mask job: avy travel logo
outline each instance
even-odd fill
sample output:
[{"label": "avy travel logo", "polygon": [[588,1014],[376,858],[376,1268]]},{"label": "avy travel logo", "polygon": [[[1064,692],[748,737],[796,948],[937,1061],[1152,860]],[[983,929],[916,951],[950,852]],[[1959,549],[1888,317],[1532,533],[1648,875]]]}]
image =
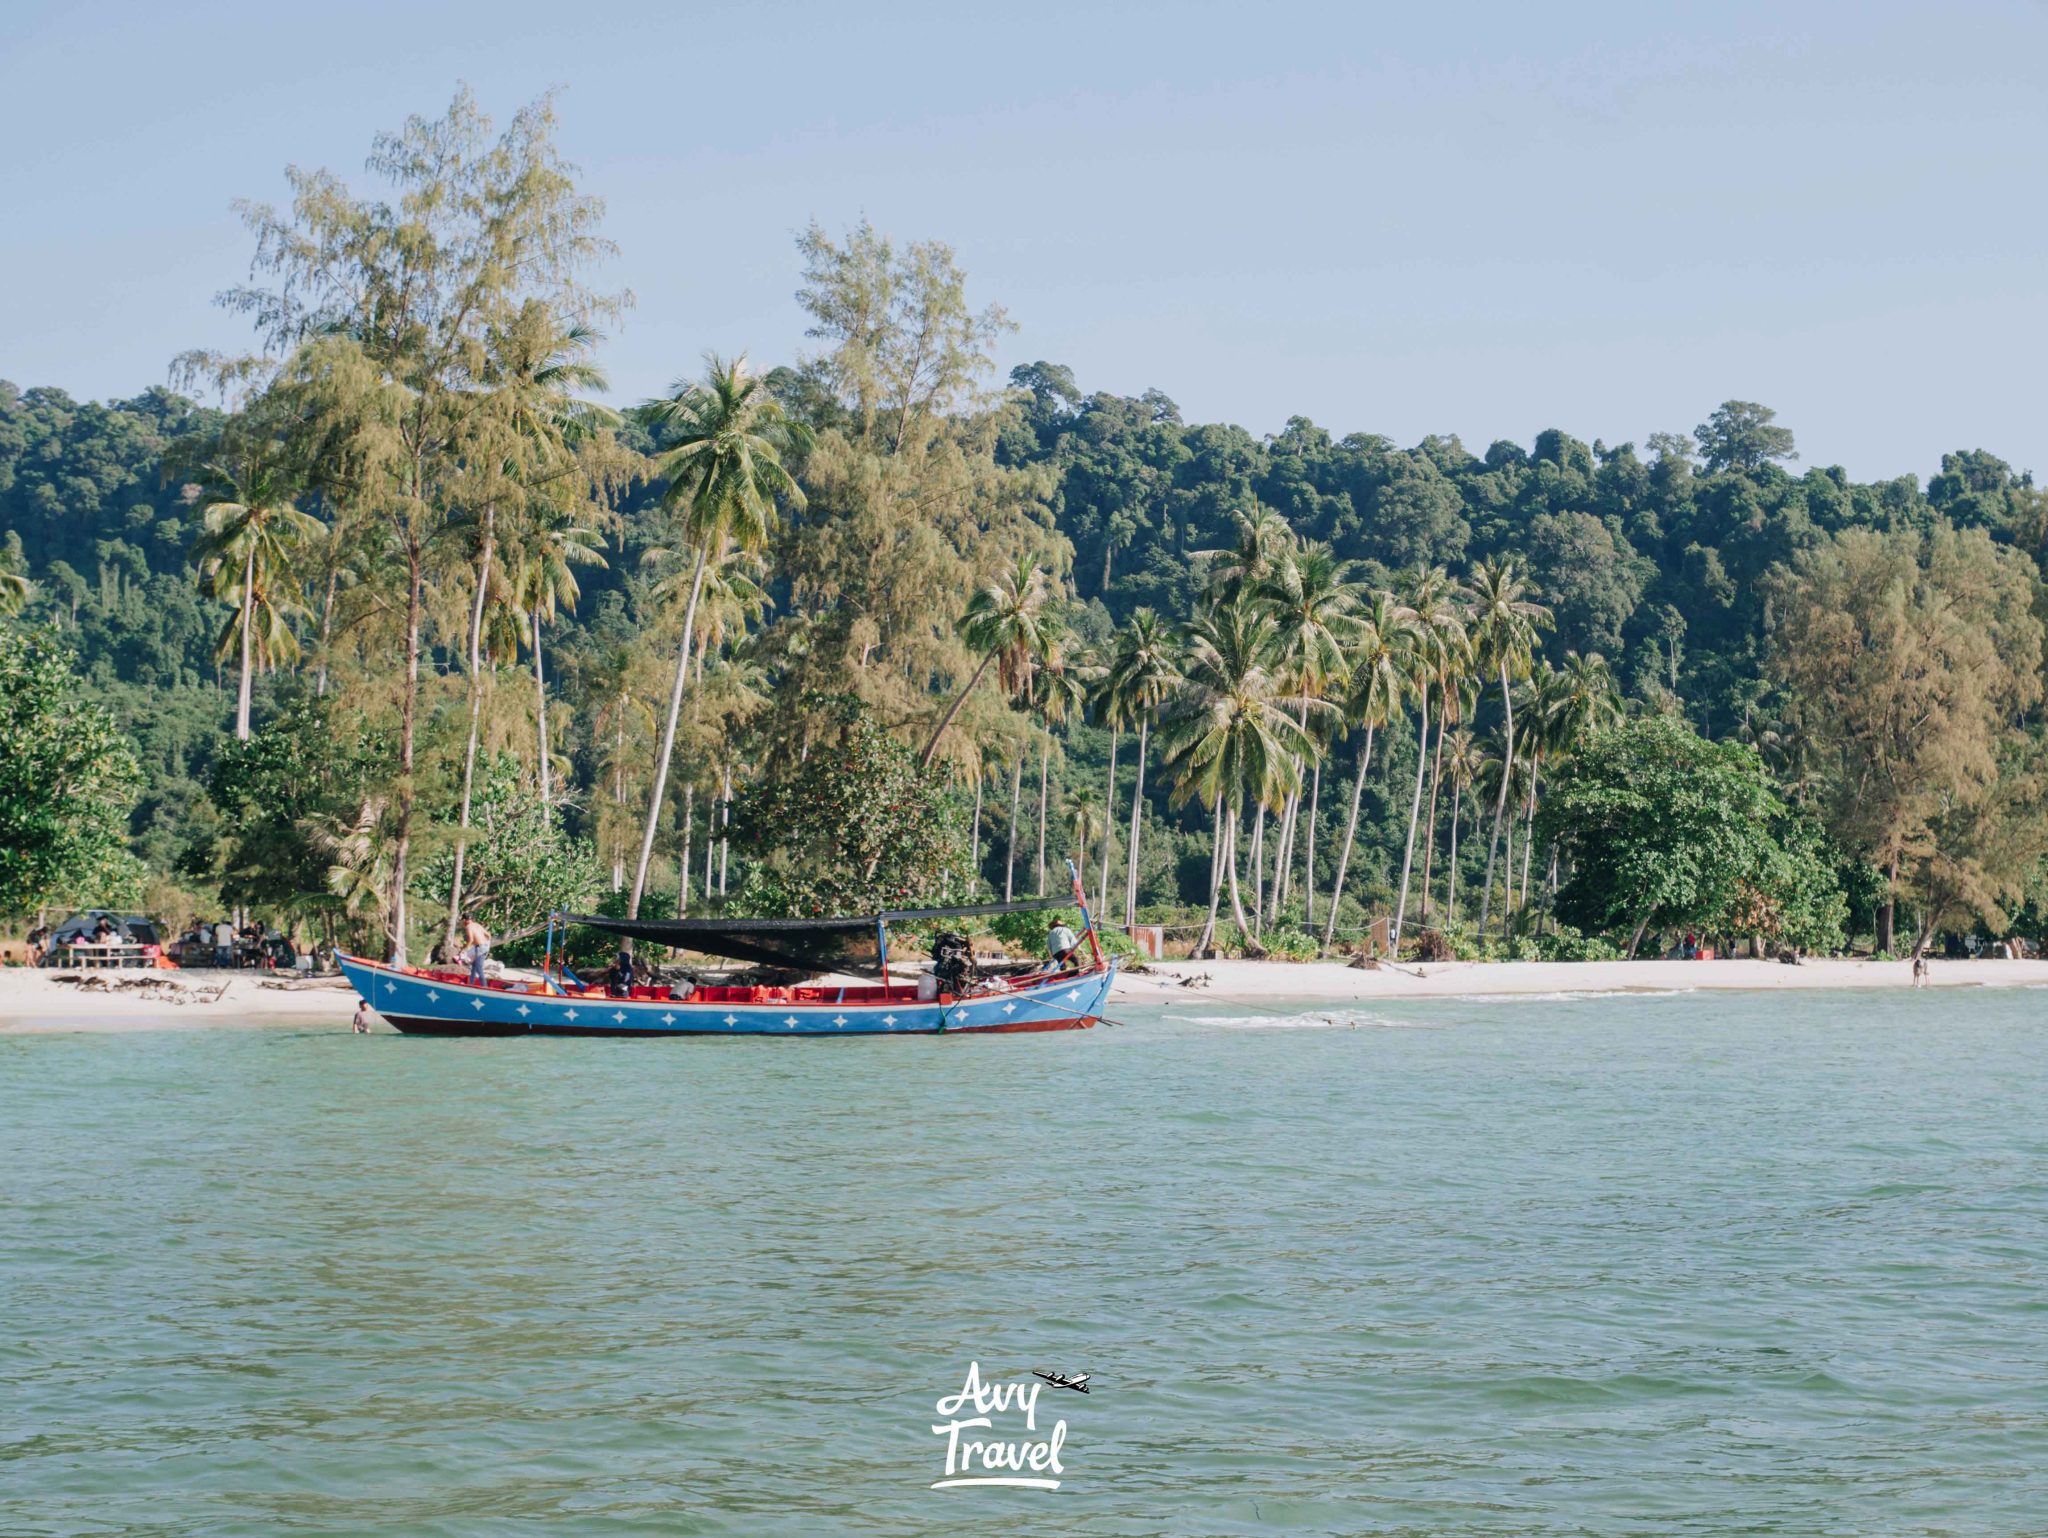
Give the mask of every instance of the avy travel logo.
[{"label": "avy travel logo", "polygon": [[1061,1456],[1067,1434],[1067,1421],[1059,1418],[1041,1435],[1038,1413],[1040,1391],[1048,1385],[1088,1393],[1088,1374],[1033,1373],[1044,1382],[1023,1381],[983,1382],[977,1362],[970,1362],[961,1390],[936,1400],[935,1411],[944,1423],[932,1426],[933,1434],[946,1439],[944,1478],[933,1483],[932,1489],[990,1486],[1056,1490],[1065,1471]]}]

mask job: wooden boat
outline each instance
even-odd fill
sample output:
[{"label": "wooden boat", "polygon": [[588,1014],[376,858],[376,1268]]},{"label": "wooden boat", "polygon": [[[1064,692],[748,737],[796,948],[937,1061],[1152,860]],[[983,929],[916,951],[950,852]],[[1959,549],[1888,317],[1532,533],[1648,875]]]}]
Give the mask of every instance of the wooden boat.
[{"label": "wooden boat", "polygon": [[636,987],[623,994],[584,981],[553,960],[552,921],[548,961],[540,981],[469,983],[466,972],[397,967],[344,954],[337,959],[363,998],[400,1032],[425,1035],[714,1036],[825,1036],[1001,1033],[1085,1028],[1096,1024],[1114,981],[1115,965],[1103,957],[1083,904],[1087,960],[1073,967],[965,983],[965,991],[920,998],[918,985],[887,978],[888,925],[1065,906],[1065,899],[1025,903],[902,911],[828,920],[627,920],[593,916],[558,916],[562,922],[588,925],[620,935],[732,959],[813,971],[872,975],[875,983]]}]

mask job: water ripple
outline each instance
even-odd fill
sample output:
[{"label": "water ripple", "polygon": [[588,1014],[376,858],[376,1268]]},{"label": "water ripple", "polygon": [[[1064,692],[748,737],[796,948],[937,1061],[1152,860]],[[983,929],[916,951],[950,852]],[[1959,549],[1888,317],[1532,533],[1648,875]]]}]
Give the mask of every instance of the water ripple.
[{"label": "water ripple", "polygon": [[[1917,995],[1846,995],[1381,1002],[1370,1011],[1301,1010],[1292,1018],[1127,1011],[1129,1029],[1007,1040],[882,1043],[445,1042],[230,1030],[0,1039],[0,1531],[45,1534],[909,1534],[1002,1526],[1090,1534],[2029,1533],[2048,1506],[2048,1143],[2040,1030],[2021,994]],[[992,1376],[1043,1367],[1096,1373],[1095,1392],[1040,1401],[1070,1423],[1061,1491],[929,1491],[942,1459],[932,1414],[974,1359]]]}]

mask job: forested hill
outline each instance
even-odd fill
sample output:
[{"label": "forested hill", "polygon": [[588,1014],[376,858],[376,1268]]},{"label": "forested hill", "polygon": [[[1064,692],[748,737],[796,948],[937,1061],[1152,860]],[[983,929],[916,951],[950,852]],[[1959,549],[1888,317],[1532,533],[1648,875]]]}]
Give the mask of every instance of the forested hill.
[{"label": "forested hill", "polygon": [[1603,653],[1635,696],[1661,703],[1672,694],[1707,735],[1728,735],[1757,710],[1764,612],[1758,580],[1771,565],[1847,526],[1929,525],[1944,516],[1960,528],[1985,528],[2036,555],[2048,533],[2048,502],[2027,473],[1980,449],[1947,454],[1924,490],[1916,477],[1856,484],[1839,467],[1798,469],[1794,435],[1761,406],[1731,401],[1692,433],[1653,432],[1646,445],[1587,443],[1558,428],[1539,432],[1529,447],[1499,439],[1477,455],[1453,435],[1402,448],[1373,433],[1334,434],[1300,416],[1270,439],[1227,425],[1186,425],[1168,396],[1083,396],[1067,368],[1041,363],[1012,372],[1024,402],[1002,445],[1013,462],[1048,461],[1059,469],[1058,522],[1075,547],[1074,587],[1119,620],[1141,603],[1172,615],[1191,611],[1201,580],[1193,554],[1232,543],[1232,511],[1261,504],[1279,511],[1300,538],[1329,541],[1338,557],[1360,561],[1374,586],[1420,564],[1459,569],[1479,557],[1511,553],[1525,564],[1557,624],[1545,640],[1553,661],[1569,650]]},{"label": "forested hill", "polygon": [[[1011,402],[998,413],[995,459],[1006,468],[1037,468],[1043,506],[1071,545],[1076,634],[1098,644],[1142,605],[1176,621],[1193,613],[1208,577],[1205,554],[1234,544],[1240,513],[1272,508],[1304,539],[1325,541],[1375,586],[1423,563],[1461,571],[1488,554],[1517,556],[1556,620],[1542,644],[1548,655],[1603,653],[1628,692],[1652,708],[1682,710],[1706,735],[1769,742],[1771,699],[1764,680],[1766,570],[1847,526],[1932,525],[1944,519],[2038,554],[2048,527],[2048,502],[2027,475],[1982,449],[1950,453],[1929,481],[1854,482],[1839,468],[1800,467],[1792,433],[1761,406],[1727,402],[1690,433],[1651,433],[1644,445],[1587,443],[1557,428],[1474,452],[1451,436],[1404,447],[1365,431],[1339,436],[1300,417],[1270,438],[1227,424],[1188,424],[1167,395],[1086,395],[1066,367],[1042,362],[1013,371]],[[215,652],[234,610],[206,595],[189,560],[198,518],[191,453],[220,417],[163,388],[104,405],[75,402],[59,388],[0,385],[0,523],[11,560],[37,583],[31,612],[58,624],[99,694],[135,739],[148,784],[132,826],[136,850],[158,872],[173,868],[195,822],[209,819],[205,771],[233,715],[234,666]],[[640,484],[626,493],[604,566],[582,569],[580,599],[557,620],[551,686],[563,694],[562,745],[584,756],[604,657],[638,633],[647,600],[640,546],[660,539],[659,519],[644,516],[660,487]],[[1185,819],[1186,843],[1146,877],[1152,896],[1201,897],[1200,818]],[[1088,784],[1098,754],[1078,739],[1053,767],[1055,808],[1067,783]],[[804,375],[783,369],[774,384],[800,415],[806,396]],[[289,676],[267,673],[257,684],[261,702]],[[1397,808],[1369,805],[1391,832]]]}]

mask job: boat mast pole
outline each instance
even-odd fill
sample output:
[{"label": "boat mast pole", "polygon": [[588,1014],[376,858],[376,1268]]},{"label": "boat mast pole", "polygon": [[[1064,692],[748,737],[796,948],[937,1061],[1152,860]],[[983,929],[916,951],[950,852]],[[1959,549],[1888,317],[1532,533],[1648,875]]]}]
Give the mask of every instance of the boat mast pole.
[{"label": "boat mast pole", "polygon": [[889,997],[888,952],[886,919],[878,914],[876,921],[879,965],[885,1003]]},{"label": "boat mast pole", "polygon": [[543,992],[554,992],[550,984],[550,975],[552,968],[552,955],[556,914],[551,911],[548,917],[547,936],[543,967]]},{"label": "boat mast pole", "polygon": [[1097,966],[1103,965],[1103,957],[1096,934],[1095,925],[1088,906],[1081,878],[1074,861],[1070,858],[1067,862],[1073,886],[1073,891],[1084,925],[1084,932]]}]

